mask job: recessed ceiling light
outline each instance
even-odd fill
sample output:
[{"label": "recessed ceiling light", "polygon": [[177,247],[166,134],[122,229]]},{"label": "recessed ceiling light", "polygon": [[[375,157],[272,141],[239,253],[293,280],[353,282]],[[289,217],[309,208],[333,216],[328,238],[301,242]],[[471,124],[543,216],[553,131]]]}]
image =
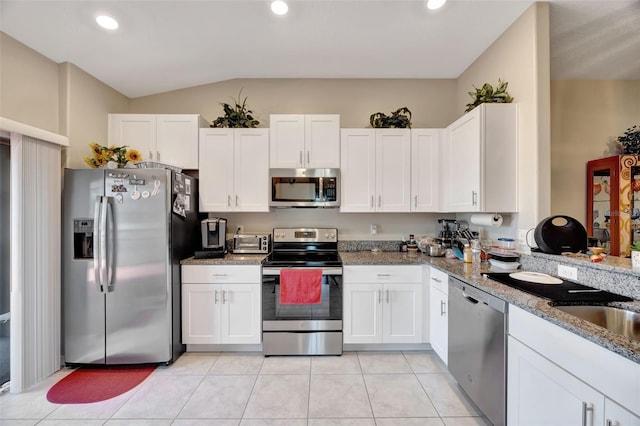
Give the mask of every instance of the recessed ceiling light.
[{"label": "recessed ceiling light", "polygon": [[105,15],[101,15],[96,17],[96,22],[102,27],[109,30],[114,30],[118,28],[118,22],[113,18],[109,16]]},{"label": "recessed ceiling light", "polygon": [[271,8],[272,12],[278,15],[283,15],[287,13],[288,11],[288,6],[284,1],[280,0],[276,0],[271,3]]},{"label": "recessed ceiling light", "polygon": [[427,3],[427,8],[433,10],[441,8],[446,2],[446,0],[428,0]]}]

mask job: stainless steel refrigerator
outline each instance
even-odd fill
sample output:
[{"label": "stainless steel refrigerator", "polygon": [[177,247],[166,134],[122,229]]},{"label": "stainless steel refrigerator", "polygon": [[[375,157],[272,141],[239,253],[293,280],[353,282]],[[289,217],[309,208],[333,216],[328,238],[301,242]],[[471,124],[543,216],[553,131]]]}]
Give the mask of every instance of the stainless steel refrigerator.
[{"label": "stainless steel refrigerator", "polygon": [[173,362],[185,348],[181,343],[180,318],[180,260],[193,255],[200,242],[198,214],[197,180],[190,176],[163,169],[100,169],[74,170],[66,169],[64,176],[63,213],[63,323],[64,359],[66,364],[136,364]]}]

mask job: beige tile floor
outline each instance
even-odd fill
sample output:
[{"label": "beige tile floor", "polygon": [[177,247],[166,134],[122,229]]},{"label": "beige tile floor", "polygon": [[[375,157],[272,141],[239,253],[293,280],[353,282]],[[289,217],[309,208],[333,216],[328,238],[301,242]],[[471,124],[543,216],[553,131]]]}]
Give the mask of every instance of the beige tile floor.
[{"label": "beige tile floor", "polygon": [[264,357],[259,353],[186,353],[170,366],[157,368],[142,384],[122,395],[100,403],[59,405],[46,401],[47,390],[71,370],[63,369],[28,393],[0,395],[0,426],[44,425],[85,425],[162,426],[166,425],[243,426],[419,426],[468,426],[489,424],[461,392],[439,358],[431,351],[409,352],[347,352],[339,357]]}]

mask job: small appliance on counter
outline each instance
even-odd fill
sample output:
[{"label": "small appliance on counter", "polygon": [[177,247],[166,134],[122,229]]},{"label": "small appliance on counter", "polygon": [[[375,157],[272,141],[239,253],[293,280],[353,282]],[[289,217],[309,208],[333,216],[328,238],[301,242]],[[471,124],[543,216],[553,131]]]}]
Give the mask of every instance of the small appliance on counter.
[{"label": "small appliance on counter", "polygon": [[453,219],[436,219],[441,228],[436,239],[436,242],[443,245],[447,248],[451,248],[453,241],[457,234],[459,228],[459,224],[457,220]]},{"label": "small appliance on counter", "polygon": [[268,254],[271,246],[271,233],[267,234],[235,234],[233,238],[233,253],[248,254]]},{"label": "small appliance on counter", "polygon": [[198,259],[215,258],[222,258],[226,253],[226,228],[227,220],[223,218],[208,218],[201,221],[201,230],[202,246],[203,250],[196,251],[194,257]]}]

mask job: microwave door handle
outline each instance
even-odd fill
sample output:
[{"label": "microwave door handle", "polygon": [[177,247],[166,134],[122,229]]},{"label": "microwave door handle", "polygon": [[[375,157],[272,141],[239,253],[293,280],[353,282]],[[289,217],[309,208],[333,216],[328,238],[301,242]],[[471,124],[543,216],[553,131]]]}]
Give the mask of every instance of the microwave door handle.
[{"label": "microwave door handle", "polygon": [[103,292],[101,280],[100,269],[101,268],[100,261],[101,252],[100,227],[101,208],[102,202],[102,197],[97,195],[94,208],[94,227],[93,231],[94,239],[93,267],[94,267],[94,276],[96,287],[98,292]]}]

